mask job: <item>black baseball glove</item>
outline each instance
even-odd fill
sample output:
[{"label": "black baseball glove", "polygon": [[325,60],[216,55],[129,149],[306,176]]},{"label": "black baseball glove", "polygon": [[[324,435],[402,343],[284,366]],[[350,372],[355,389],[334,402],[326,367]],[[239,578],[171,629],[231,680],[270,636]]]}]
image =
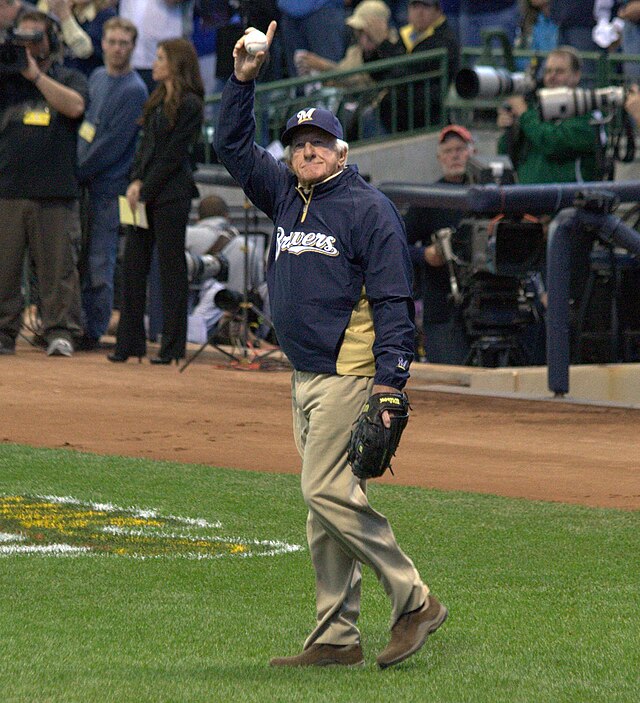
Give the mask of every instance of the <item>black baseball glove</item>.
[{"label": "black baseball glove", "polygon": [[[353,474],[362,480],[382,476],[388,467],[392,471],[390,462],[399,444],[402,433],[408,422],[409,404],[407,395],[403,392],[379,393],[371,395],[364,407],[352,431],[348,453],[348,461],[351,465]],[[386,409],[389,413],[391,421],[390,429],[384,426],[381,415]]]}]

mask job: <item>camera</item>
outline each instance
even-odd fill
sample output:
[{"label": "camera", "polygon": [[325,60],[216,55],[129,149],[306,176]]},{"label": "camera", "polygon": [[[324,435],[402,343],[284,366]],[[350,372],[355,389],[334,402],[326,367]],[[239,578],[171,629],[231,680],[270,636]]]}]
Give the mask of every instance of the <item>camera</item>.
[{"label": "camera", "polygon": [[[448,268],[452,300],[456,304],[470,342],[470,351],[464,363],[473,366],[519,366],[529,364],[531,357],[522,341],[525,331],[537,322],[537,311],[531,290],[532,275],[539,268],[544,252],[544,231],[541,223],[525,215],[506,216],[500,213],[484,215],[471,215],[462,219],[455,231],[449,228],[436,232],[435,240]],[[508,157],[486,157],[474,155],[467,161],[467,176],[471,184],[509,185],[515,182],[513,165]]]},{"label": "camera", "polygon": [[494,183],[498,185],[508,185],[516,183],[516,173],[510,157],[503,155],[498,155],[489,157],[475,154],[468,158],[466,169],[469,183],[474,184],[487,184]]},{"label": "camera", "polygon": [[14,74],[19,73],[28,67],[26,48],[26,43],[37,43],[43,40],[43,32],[19,32],[10,28],[0,40],[0,74]]},{"label": "camera", "polygon": [[623,106],[625,101],[625,90],[621,87],[613,86],[594,89],[571,88],[565,87],[540,89],[537,93],[540,113],[542,120],[547,121],[584,115],[596,110],[606,113]]},{"label": "camera", "polygon": [[534,91],[537,86],[535,79],[527,73],[523,72],[512,73],[505,69],[488,66],[477,66],[473,68],[463,68],[457,74],[455,80],[455,88],[460,97],[467,99],[482,98],[487,99],[513,95],[525,95]]},{"label": "camera", "polygon": [[185,251],[185,256],[187,267],[188,280],[191,285],[198,286],[207,280],[214,278],[221,282],[227,282],[229,274],[229,263],[225,256],[221,254],[214,255],[208,254],[199,255],[189,251]]}]

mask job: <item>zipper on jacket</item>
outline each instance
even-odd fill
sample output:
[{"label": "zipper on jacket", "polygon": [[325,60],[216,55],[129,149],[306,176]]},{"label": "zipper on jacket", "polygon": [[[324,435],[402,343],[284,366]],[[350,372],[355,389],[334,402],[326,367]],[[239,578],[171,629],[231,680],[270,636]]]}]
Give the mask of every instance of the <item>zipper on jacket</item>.
[{"label": "zipper on jacket", "polygon": [[313,186],[311,186],[309,191],[308,198],[307,196],[302,188],[298,187],[296,189],[301,196],[303,200],[304,204],[303,210],[300,222],[304,222],[305,221],[309,206],[312,198],[313,192]]}]

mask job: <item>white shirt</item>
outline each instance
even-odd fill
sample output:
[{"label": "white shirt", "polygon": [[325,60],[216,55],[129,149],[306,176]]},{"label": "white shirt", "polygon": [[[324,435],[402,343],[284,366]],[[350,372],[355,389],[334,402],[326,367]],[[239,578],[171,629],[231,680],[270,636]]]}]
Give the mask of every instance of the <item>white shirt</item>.
[{"label": "white shirt", "polygon": [[120,0],[119,9],[119,15],[133,22],[138,30],[138,38],[132,57],[132,66],[137,69],[151,69],[155,59],[158,42],[165,39],[183,37],[183,10],[180,5],[171,6],[162,0]]}]

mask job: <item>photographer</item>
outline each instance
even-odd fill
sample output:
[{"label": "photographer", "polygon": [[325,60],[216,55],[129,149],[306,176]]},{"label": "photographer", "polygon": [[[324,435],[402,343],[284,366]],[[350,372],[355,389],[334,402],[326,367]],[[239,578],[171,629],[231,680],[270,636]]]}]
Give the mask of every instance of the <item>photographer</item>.
[{"label": "photographer", "polygon": [[[597,166],[598,134],[596,129],[591,123],[592,115],[586,114],[546,123],[539,117],[539,104],[533,100],[529,105],[525,98],[519,95],[508,97],[504,106],[498,110],[497,126],[506,129],[498,144],[498,153],[509,155],[514,163],[520,184],[554,183],[599,180],[602,176]],[[560,47],[549,54],[544,67],[543,84],[545,88],[577,87],[581,79],[581,59],[572,47]]]},{"label": "photographer", "polygon": [[72,356],[71,334],[79,333],[70,320],[70,312],[79,306],[78,294],[79,288],[71,241],[73,232],[79,232],[78,199],[79,189],[75,173],[76,163],[77,130],[85,109],[87,85],[84,75],[57,64],[60,43],[56,23],[48,15],[35,11],[26,11],[20,18],[16,30],[26,50],[21,57],[24,68],[6,67],[0,75],[0,241],[3,251],[3,264],[0,268],[0,354],[12,354],[20,327],[23,302],[20,288],[24,255],[27,247],[33,257],[40,288],[42,324],[48,355]]}]

